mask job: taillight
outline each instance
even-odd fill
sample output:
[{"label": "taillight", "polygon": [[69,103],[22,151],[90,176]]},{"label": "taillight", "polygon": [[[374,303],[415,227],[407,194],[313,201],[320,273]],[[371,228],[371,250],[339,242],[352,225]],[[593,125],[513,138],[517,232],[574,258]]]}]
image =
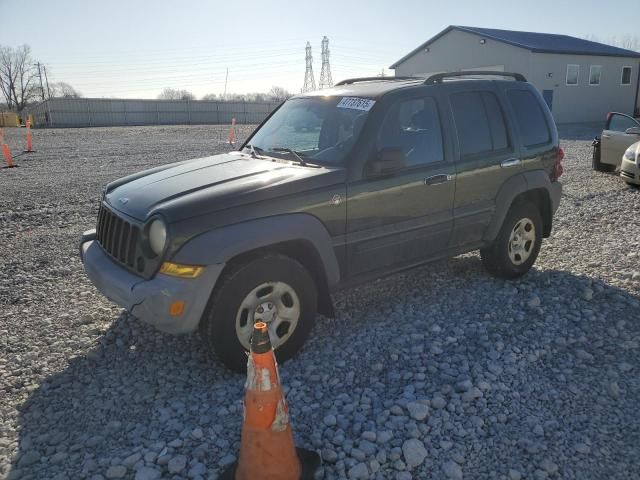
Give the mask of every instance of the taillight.
[{"label": "taillight", "polygon": [[551,181],[557,181],[564,172],[563,166],[562,165],[562,161],[565,155],[563,148],[559,147],[557,151],[556,158],[554,164],[553,169],[550,175]]}]

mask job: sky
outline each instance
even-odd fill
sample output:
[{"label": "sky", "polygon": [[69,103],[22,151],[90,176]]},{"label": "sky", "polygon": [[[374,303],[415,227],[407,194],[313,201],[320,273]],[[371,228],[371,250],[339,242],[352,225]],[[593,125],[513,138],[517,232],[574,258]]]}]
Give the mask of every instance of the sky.
[{"label": "sky", "polygon": [[333,81],[358,76],[392,75],[391,64],[450,24],[567,34],[580,37],[592,34],[603,41],[629,34],[635,35],[636,23],[625,20],[621,12],[636,12],[638,0],[611,0],[604,9],[601,0],[395,0],[325,1],[205,0],[107,0],[0,0],[0,46],[30,45],[34,59],[45,65],[49,82],[66,81],[87,97],[155,98],[164,87],[189,90],[198,97],[210,93],[223,94],[228,67],[227,93],[266,92],[275,84],[296,94],[304,82],[306,41],[312,44],[316,84],[320,78],[321,63],[320,46],[323,35],[329,38],[330,60]]}]

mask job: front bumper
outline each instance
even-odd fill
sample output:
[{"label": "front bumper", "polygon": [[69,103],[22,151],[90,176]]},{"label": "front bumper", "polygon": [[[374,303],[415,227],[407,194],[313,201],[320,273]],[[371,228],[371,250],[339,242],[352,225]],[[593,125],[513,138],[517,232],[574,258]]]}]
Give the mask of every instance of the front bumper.
[{"label": "front bumper", "polygon": [[623,158],[621,163],[620,174],[621,178],[628,183],[632,183],[640,186],[640,167],[633,161]]},{"label": "front bumper", "polygon": [[[138,277],[116,263],[108,256],[97,242],[94,230],[83,233],[79,251],[88,277],[100,292],[141,320],[165,332],[175,334],[192,332],[196,330],[206,306],[213,288],[225,264],[217,264],[206,266],[202,274],[197,279],[182,279],[160,274],[148,280]],[[178,316],[170,316],[169,311],[170,303],[179,300],[186,302],[183,313]]]}]

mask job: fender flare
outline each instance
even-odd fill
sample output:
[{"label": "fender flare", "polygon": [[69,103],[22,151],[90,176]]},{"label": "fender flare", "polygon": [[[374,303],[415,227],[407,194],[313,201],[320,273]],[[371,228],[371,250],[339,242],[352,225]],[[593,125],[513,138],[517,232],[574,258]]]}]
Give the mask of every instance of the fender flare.
[{"label": "fender flare", "polygon": [[304,213],[293,213],[257,219],[218,228],[200,234],[183,244],[172,258],[178,263],[208,265],[226,263],[233,258],[241,254],[254,250],[289,241],[308,241],[315,250],[324,268],[327,284],[330,288],[340,282],[340,273],[339,264],[332,245],[332,239],[323,223],[315,216]]},{"label": "fender flare", "polygon": [[483,240],[487,242],[492,242],[497,236],[503,223],[508,211],[512,204],[514,199],[519,195],[535,189],[542,189],[546,191],[551,202],[551,182],[547,173],[542,170],[533,170],[520,173],[508,179],[501,188],[496,197],[496,208],[492,219],[483,236]]}]

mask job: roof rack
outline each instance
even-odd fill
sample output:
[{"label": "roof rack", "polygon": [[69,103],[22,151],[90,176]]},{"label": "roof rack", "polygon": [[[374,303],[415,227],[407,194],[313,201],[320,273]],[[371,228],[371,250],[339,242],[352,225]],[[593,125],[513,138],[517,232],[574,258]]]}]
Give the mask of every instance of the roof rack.
[{"label": "roof rack", "polygon": [[432,75],[425,80],[424,84],[430,85],[442,83],[444,79],[449,78],[472,76],[494,76],[513,77],[515,81],[522,82],[527,82],[526,78],[520,73],[505,72],[499,71],[460,71],[454,72],[440,73]]},{"label": "roof rack", "polygon": [[414,80],[419,81],[423,79],[419,77],[406,76],[394,77],[381,77],[377,76],[375,77],[361,77],[346,79],[339,82],[334,85],[335,86],[354,84],[354,83],[370,81],[397,81]]}]

